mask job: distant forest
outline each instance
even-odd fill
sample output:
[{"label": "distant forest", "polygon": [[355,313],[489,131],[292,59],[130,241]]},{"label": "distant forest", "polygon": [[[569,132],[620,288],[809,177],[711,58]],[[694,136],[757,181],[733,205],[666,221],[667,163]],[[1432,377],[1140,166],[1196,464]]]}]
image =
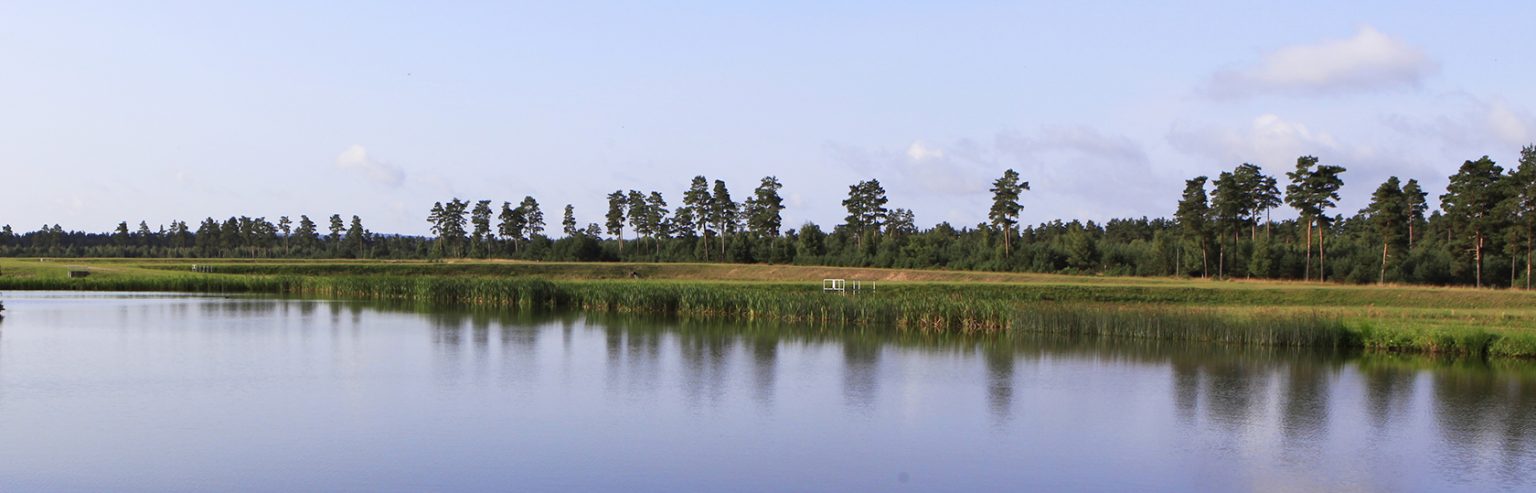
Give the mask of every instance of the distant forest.
[{"label": "distant forest", "polygon": [[[581,224],[570,205],[564,205],[558,226],[548,225],[541,204],[531,195],[515,203],[453,199],[432,205],[426,217],[433,237],[376,234],[366,229],[360,217],[333,215],[320,225],[307,217],[205,219],[194,227],[180,220],[153,228],[143,220],[134,229],[126,221],[107,234],[66,231],[56,225],[18,234],[9,225],[0,230],[0,255],[35,257],[366,258],[393,259],[498,258],[557,261],[728,262],[1154,276],[1320,280],[1356,283],[1410,283],[1530,288],[1536,216],[1536,146],[1526,146],[1515,168],[1506,170],[1487,157],[1462,163],[1440,198],[1441,208],[1430,210],[1417,180],[1391,177],[1376,188],[1366,209],[1346,215],[1335,210],[1346,169],[1303,155],[1282,179],[1246,162],[1215,177],[1189,178],[1171,218],[1117,218],[1104,223],[1056,220],[1031,226],[1017,224],[1031,185],[1010,169],[991,184],[992,202],[985,223],[917,228],[912,210],[891,207],[878,179],[850,185],[844,222],[828,229],[813,223],[785,229],[779,179],[766,176],[744,201],[736,201],[724,181],[695,177],[674,208],[659,191],[618,190],[609,195],[602,222]],[[1299,218],[1273,221],[1269,214],[1282,206],[1297,211]]]}]

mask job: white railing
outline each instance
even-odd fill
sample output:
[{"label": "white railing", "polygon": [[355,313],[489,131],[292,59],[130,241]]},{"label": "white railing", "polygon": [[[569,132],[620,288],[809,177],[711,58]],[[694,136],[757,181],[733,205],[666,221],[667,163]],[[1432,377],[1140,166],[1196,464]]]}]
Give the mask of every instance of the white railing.
[{"label": "white railing", "polygon": [[[863,282],[858,280],[849,281],[845,279],[823,279],[822,284],[822,288],[824,292],[830,292],[843,293],[852,292],[857,295],[864,286]],[[868,283],[871,292],[875,290],[875,282]]]}]

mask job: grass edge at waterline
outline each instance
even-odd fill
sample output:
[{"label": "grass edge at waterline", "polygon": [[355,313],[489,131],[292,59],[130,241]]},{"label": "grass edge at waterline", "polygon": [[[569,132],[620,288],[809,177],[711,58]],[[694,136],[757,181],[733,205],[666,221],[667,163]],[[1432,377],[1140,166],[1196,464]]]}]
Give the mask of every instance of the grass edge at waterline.
[{"label": "grass edge at waterline", "polygon": [[1300,307],[1222,307],[1084,298],[1073,293],[1005,286],[979,286],[965,290],[952,285],[907,284],[883,287],[877,295],[835,295],[799,283],[642,280],[552,280],[536,277],[349,275],[162,274],[154,275],[121,275],[73,279],[52,276],[0,277],[0,289],[254,293],[304,297],[408,302],[434,306],[484,307],[534,311],[573,310],[834,326],[886,327],[904,331],[1002,332],[1021,331],[1102,337],[1122,337],[1210,342],[1224,344],[1343,348],[1487,357],[1536,358],[1536,335],[1469,328],[1396,328],[1371,321],[1345,320],[1336,315]]}]

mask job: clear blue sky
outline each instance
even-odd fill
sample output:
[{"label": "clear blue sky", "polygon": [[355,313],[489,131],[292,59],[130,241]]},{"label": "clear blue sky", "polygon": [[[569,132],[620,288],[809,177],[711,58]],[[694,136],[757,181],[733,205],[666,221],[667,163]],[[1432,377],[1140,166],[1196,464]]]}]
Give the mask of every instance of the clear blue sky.
[{"label": "clear blue sky", "polygon": [[985,219],[988,182],[1011,166],[1031,182],[1023,221],[1169,215],[1185,179],[1252,161],[1278,176],[1306,153],[1349,168],[1340,212],[1353,213],[1387,175],[1421,179],[1434,196],[1462,161],[1487,154],[1506,166],[1536,135],[1536,64],[1530,63],[1536,5],[1528,2],[1167,2],[734,2],[591,3],[587,2],[92,2],[11,0],[0,4],[0,222],[26,231],[55,222],[69,229],[107,231],[119,221],[196,221],[204,217],[359,214],[374,231],[421,234],[431,202],[451,198],[510,200],[535,195],[556,223],[561,206],[572,202],[582,223],[601,221],[605,194],[619,188],[662,191],[674,206],[694,174],[727,180],[739,200],[767,173],[785,182],[786,225],[840,223],[848,184],[874,176],[887,186],[892,206],[915,209],[919,224],[973,225]]}]

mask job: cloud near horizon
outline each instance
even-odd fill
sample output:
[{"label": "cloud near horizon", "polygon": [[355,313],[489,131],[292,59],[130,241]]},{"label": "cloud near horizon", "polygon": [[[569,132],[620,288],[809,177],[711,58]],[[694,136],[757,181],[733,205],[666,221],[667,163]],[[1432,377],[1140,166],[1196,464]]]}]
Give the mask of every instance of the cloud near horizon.
[{"label": "cloud near horizon", "polygon": [[362,174],[371,182],[391,187],[398,187],[403,184],[405,175],[400,168],[389,163],[377,160],[370,157],[365,147],[354,144],[336,157],[336,166],[341,169]]},{"label": "cloud near horizon", "polygon": [[1245,162],[1277,169],[1290,169],[1298,156],[1311,155],[1319,157],[1325,162],[1338,161],[1358,162],[1376,160],[1379,153],[1373,146],[1344,143],[1329,132],[1314,129],[1303,123],[1286,119],[1274,114],[1263,114],[1253,119],[1247,128],[1217,127],[1196,128],[1176,126],[1168,133],[1167,140],[1172,147],[1187,154],[1211,159],[1220,165],[1228,167]]},{"label": "cloud near horizon", "polygon": [[1420,145],[1427,144],[1437,146],[1441,152],[1456,153],[1471,149],[1471,154],[1508,152],[1536,142],[1536,115],[1501,98],[1487,100],[1463,94],[1444,98],[1437,102],[1435,111],[1417,115],[1393,113],[1380,116],[1380,123],[1402,137]]},{"label": "cloud near horizon", "polygon": [[1266,53],[1258,64],[1240,69],[1219,71],[1213,74],[1206,89],[1208,95],[1215,98],[1241,98],[1265,93],[1311,95],[1363,92],[1389,88],[1417,87],[1421,81],[1438,70],[1438,65],[1419,49],[1387,35],[1368,25],[1363,25],[1350,38],[1325,40],[1317,43],[1287,46]]},{"label": "cloud near horizon", "polygon": [[[1155,171],[1145,150],[1136,140],[1083,126],[1047,126],[1031,132],[1002,131],[985,140],[959,139],[944,145],[918,140],[902,148],[874,149],[831,143],[825,147],[830,157],[860,174],[877,176],[894,197],[944,204],[946,208],[932,210],[928,220],[939,219],[964,224],[984,220],[985,202],[990,199],[990,183],[1010,167],[1035,185],[1027,201],[1027,221],[1054,217],[1092,219],[1146,214],[1159,208],[1160,182],[1166,180]],[[1106,190],[1115,190],[1118,201],[1106,201],[1092,199]]]}]

